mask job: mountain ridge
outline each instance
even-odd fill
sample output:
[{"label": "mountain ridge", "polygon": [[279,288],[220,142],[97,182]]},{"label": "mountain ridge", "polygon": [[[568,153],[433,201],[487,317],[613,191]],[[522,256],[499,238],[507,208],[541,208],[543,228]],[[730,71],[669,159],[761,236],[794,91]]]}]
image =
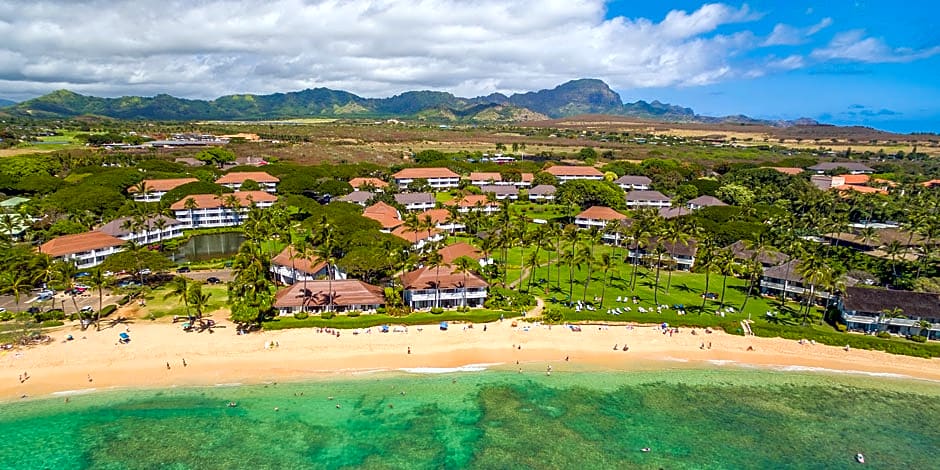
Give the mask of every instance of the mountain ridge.
[{"label": "mountain ridge", "polygon": [[[546,118],[561,118],[584,114],[604,114],[685,122],[722,122],[726,119],[696,115],[691,108],[662,103],[658,101],[623,103],[621,96],[599,79],[576,79],[553,88],[507,95],[498,93],[466,99],[443,91],[408,91],[386,98],[365,98],[346,91],[320,88],[264,95],[248,94],[225,95],[212,100],[177,98],[167,94],[159,94],[152,97],[130,96],[107,98],[83,95],[67,90],[58,90],[36,98],[6,106],[3,111],[16,115],[55,118],[95,115],[121,119],[164,120],[250,120],[313,117],[409,117],[437,122],[476,122],[542,120]],[[757,122],[775,125],[789,125],[785,122],[762,121],[743,116],[731,116],[732,122]]]}]

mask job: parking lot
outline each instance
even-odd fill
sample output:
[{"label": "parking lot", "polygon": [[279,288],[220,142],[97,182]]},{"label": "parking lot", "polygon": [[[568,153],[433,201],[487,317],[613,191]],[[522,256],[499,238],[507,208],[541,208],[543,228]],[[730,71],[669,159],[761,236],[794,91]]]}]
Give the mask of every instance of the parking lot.
[{"label": "parking lot", "polygon": [[[81,294],[71,296],[57,291],[51,300],[39,301],[38,296],[40,290],[37,289],[20,295],[19,311],[25,311],[31,307],[40,307],[43,311],[61,307],[66,314],[74,313],[82,308],[88,306],[98,310],[98,294],[96,289],[90,289]],[[0,306],[12,312],[16,311],[16,303],[12,295],[2,295],[0,299]],[[110,289],[104,289],[103,305],[115,304],[123,297],[119,295],[112,295]]]}]

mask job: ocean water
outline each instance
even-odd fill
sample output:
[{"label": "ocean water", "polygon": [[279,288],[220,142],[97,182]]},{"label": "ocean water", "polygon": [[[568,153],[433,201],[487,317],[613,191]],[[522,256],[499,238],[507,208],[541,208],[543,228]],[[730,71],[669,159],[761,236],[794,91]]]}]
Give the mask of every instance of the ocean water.
[{"label": "ocean water", "polygon": [[548,377],[544,365],[524,365],[525,372],[469,367],[458,373],[438,370],[367,374],[299,383],[103,392],[46,398],[0,403],[0,469],[165,469],[448,468],[521,469],[569,468],[588,469],[639,468],[694,469],[855,468],[854,453],[865,452],[869,468],[940,468],[940,384],[880,377],[745,369],[726,366],[686,369],[664,365],[634,372],[579,370],[568,364],[556,364]]}]

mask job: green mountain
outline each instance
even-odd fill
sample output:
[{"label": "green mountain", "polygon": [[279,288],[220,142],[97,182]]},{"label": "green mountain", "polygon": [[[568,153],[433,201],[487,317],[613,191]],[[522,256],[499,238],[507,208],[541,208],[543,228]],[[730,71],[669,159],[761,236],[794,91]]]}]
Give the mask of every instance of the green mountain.
[{"label": "green mountain", "polygon": [[622,103],[620,96],[601,80],[581,79],[568,82],[553,89],[506,96],[498,93],[474,98],[462,98],[446,92],[430,91],[411,91],[387,98],[364,98],[348,92],[323,88],[307,89],[303,91],[265,95],[242,94],[225,96],[209,101],[177,98],[163,94],[152,97],[129,96],[117,98],[102,98],[82,95],[66,90],[61,90],[11,106],[5,110],[13,114],[40,117],[70,117],[84,115],[96,115],[122,119],[178,120],[243,120],[312,117],[414,117],[431,121],[475,122],[529,120],[564,117],[582,114],[606,114],[677,120],[693,120],[697,117],[691,109],[654,102]]},{"label": "green mountain", "polygon": [[0,99],[0,108],[1,108],[14,105],[16,102],[9,100],[1,98]]}]

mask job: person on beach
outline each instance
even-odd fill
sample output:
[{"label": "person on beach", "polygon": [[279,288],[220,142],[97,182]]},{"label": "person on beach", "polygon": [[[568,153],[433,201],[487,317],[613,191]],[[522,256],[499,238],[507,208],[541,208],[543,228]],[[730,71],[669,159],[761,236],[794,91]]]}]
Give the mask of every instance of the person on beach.
[{"label": "person on beach", "polygon": [[170,362],[166,362],[166,369],[169,370],[171,369],[171,367],[169,363]]},{"label": "person on beach", "polygon": [[410,345],[407,349],[407,354],[409,354],[410,356],[411,352],[411,348]]},{"label": "person on beach", "polygon": [[186,358],[182,358],[182,363],[184,367],[187,367],[187,363],[185,359]]}]

